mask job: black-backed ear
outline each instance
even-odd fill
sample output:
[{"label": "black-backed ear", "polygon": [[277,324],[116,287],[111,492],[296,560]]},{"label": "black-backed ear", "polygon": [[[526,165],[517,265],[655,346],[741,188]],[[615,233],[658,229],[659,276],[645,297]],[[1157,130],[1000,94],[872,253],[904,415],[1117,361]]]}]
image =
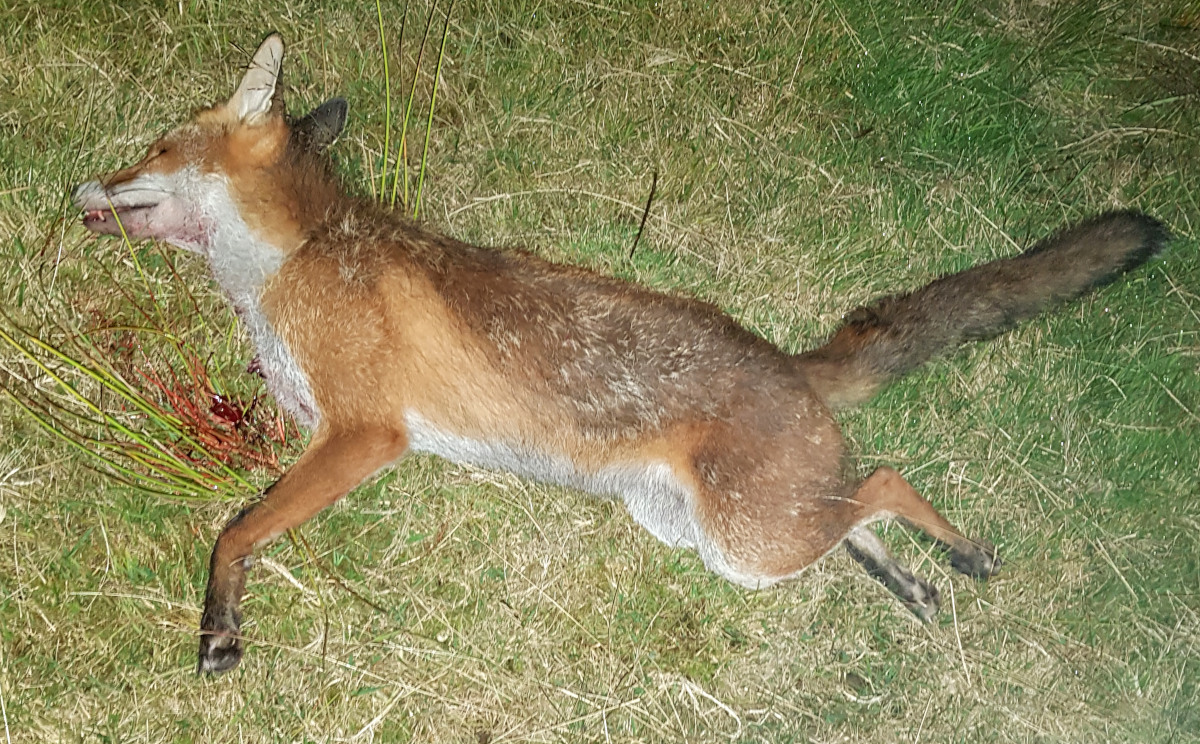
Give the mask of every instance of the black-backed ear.
[{"label": "black-backed ear", "polygon": [[301,149],[316,153],[322,152],[334,143],[345,127],[348,110],[348,102],[339,96],[328,100],[294,123],[292,127],[292,136]]}]

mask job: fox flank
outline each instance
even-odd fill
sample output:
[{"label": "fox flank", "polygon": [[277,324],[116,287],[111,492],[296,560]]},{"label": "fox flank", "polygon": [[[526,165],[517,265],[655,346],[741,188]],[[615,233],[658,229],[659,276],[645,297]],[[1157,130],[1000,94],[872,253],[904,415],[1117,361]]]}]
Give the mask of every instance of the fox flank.
[{"label": "fox flank", "polygon": [[92,232],[162,240],[202,256],[255,343],[255,364],[279,403],[313,433],[310,446],[286,474],[224,528],[213,549],[200,635],[198,672],[221,672],[237,666],[243,654],[240,605],[253,552],[304,522],[411,449],[622,500],[635,521],[668,545],[695,549],[709,569],[742,587],[762,588],[793,576],[840,545],[923,620],[937,613],[938,590],[894,560],[867,524],[895,517],[946,545],[954,569],[982,580],[996,571],[1000,563],[991,544],[964,536],[889,466],[861,481],[854,476],[833,410],[865,401],[884,384],[964,342],[991,337],[1057,304],[1104,285],[1153,256],[1169,238],[1159,221],[1136,212],[1112,212],[1070,227],[1014,257],[987,263],[854,311],[825,346],[794,356],[748,332],[710,304],[668,295],[520,252],[484,249],[424,230],[372,202],[346,194],[324,152],[345,125],[346,103],[335,98],[296,122],[287,117],[279,88],[284,42],[273,34],[262,43],[233,95],[158,139],[141,162],[75,188],[74,201]]}]

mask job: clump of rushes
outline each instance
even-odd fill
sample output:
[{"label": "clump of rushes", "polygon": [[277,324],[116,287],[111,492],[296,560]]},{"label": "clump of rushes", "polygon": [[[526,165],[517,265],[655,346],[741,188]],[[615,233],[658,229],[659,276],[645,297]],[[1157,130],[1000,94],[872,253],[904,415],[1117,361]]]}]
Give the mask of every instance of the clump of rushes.
[{"label": "clump of rushes", "polygon": [[[257,488],[251,481],[253,471],[280,474],[279,454],[296,436],[296,429],[254,395],[249,400],[227,393],[218,381],[222,370],[210,371],[210,362],[172,331],[146,279],[136,253],[126,235],[124,242],[145,288],[148,307],[123,293],[141,322],[137,324],[112,323],[103,313],[92,313],[92,327],[80,330],[49,319],[39,333],[27,330],[7,312],[0,313],[0,344],[9,350],[13,361],[0,379],[2,391],[49,433],[85,455],[90,465],[120,483],[160,495],[187,500],[242,500]],[[164,251],[163,258],[174,269]]]},{"label": "clump of rushes", "polygon": [[[379,179],[379,200],[394,209],[398,200],[405,212],[410,208],[410,175],[408,161],[408,136],[418,81],[430,32],[437,8],[437,1],[431,4],[413,68],[413,75],[401,125],[401,132],[394,159],[391,155],[390,137],[393,126],[392,118],[390,64],[382,6],[379,0],[376,4],[378,26],[383,62],[385,101],[385,135]],[[415,191],[411,196],[412,215],[414,219],[419,216],[433,121],[433,115],[448,35],[449,21],[455,3],[451,0],[446,9],[427,112],[424,141],[416,178]],[[408,7],[406,2],[403,12],[397,47],[402,47],[407,23]],[[389,161],[391,161],[390,192],[388,188],[389,175]]]},{"label": "clump of rushes", "polygon": [[[248,400],[230,395],[221,383],[222,373],[174,332],[150,288],[136,253],[122,228],[123,241],[140,278],[149,307],[124,294],[143,323],[125,326],[98,316],[90,330],[70,329],[52,319],[41,333],[27,330],[6,312],[0,312],[0,343],[14,353],[15,362],[0,377],[1,390],[48,432],[82,453],[93,467],[120,483],[156,494],[187,500],[243,500],[256,489],[251,473],[282,474],[278,455],[300,436],[294,425],[255,395]],[[385,85],[385,135],[379,177],[379,201],[419,216],[436,99],[454,0],[446,7],[427,111],[421,157],[413,175],[408,162],[409,138],[419,79],[438,3],[431,4],[416,57],[394,157],[391,148],[392,129],[391,70],[381,2],[376,3]],[[397,46],[402,46],[409,12],[405,4]],[[174,268],[165,251],[162,255],[174,275]],[[204,321],[193,299],[194,312]]]}]

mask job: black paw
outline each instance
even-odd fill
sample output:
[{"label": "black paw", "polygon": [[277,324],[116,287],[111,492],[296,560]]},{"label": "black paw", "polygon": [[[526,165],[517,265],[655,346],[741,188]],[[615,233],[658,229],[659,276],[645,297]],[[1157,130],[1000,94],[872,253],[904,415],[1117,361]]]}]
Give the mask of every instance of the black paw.
[{"label": "black paw", "polygon": [[239,637],[213,631],[202,631],[200,638],[197,670],[197,674],[220,674],[237,666],[243,655],[242,641]]},{"label": "black paw", "polygon": [[240,613],[235,610],[215,608],[207,606],[201,620],[197,670],[197,674],[215,674],[225,672],[237,666],[243,656],[243,646],[240,634]]},{"label": "black paw", "polygon": [[940,607],[940,592],[934,585],[919,577],[912,576],[911,581],[906,585],[902,601],[917,617],[926,622],[931,622],[938,612]]},{"label": "black paw", "polygon": [[989,542],[982,540],[973,540],[969,549],[965,550],[954,549],[950,551],[950,562],[952,567],[959,572],[977,579],[985,579],[995,574],[1003,563],[998,556],[995,547]]}]

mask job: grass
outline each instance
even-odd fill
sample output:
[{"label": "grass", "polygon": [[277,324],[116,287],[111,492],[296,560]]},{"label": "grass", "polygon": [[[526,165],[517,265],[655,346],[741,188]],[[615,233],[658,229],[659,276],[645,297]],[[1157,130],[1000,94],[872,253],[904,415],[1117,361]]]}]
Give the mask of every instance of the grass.
[{"label": "grass", "polygon": [[[264,552],[245,606],[252,645],[240,669],[216,680],[191,675],[210,542],[238,505],[217,499],[188,504],[114,483],[4,398],[0,408],[0,742],[107,741],[1200,741],[1200,260],[1200,15],[1191,2],[1019,2],[681,4],[461,0],[454,5],[432,127],[416,116],[406,133],[411,169],[428,134],[422,218],[455,236],[491,245],[525,245],[546,256],[712,300],[763,336],[794,350],[818,342],[856,303],[1013,251],[1065,222],[1114,206],[1138,206],[1166,220],[1180,237],[1165,257],[1095,296],[919,371],[843,419],[863,470],[893,463],[954,522],[999,544],[1007,564],[985,585],[948,573],[942,557],[902,528],[885,529],[886,542],[943,590],[944,614],[923,627],[839,552],[776,591],[745,593],[707,574],[694,555],[659,546],[612,503],[428,458],[413,457]],[[351,100],[350,126],[334,152],[352,184],[369,193],[395,149],[426,2],[413,2],[404,45],[390,44],[393,130],[388,140],[376,8],[367,3],[0,3],[0,288],[11,316],[39,332],[137,320],[120,287],[137,296],[144,285],[124,245],[84,234],[66,203],[70,185],[134,159],[156,133],[231,90],[254,45],[273,28],[290,42],[287,71],[294,112],[340,93]],[[146,280],[179,339],[209,354],[215,384],[251,397],[247,344],[194,259],[177,259],[178,279],[152,246],[136,246]],[[628,258],[654,172],[660,174],[651,215],[633,259]],[[417,91],[417,112],[432,88],[432,38]],[[383,27],[398,35],[401,7],[383,4]],[[5,349],[0,383],[25,370]]]}]

